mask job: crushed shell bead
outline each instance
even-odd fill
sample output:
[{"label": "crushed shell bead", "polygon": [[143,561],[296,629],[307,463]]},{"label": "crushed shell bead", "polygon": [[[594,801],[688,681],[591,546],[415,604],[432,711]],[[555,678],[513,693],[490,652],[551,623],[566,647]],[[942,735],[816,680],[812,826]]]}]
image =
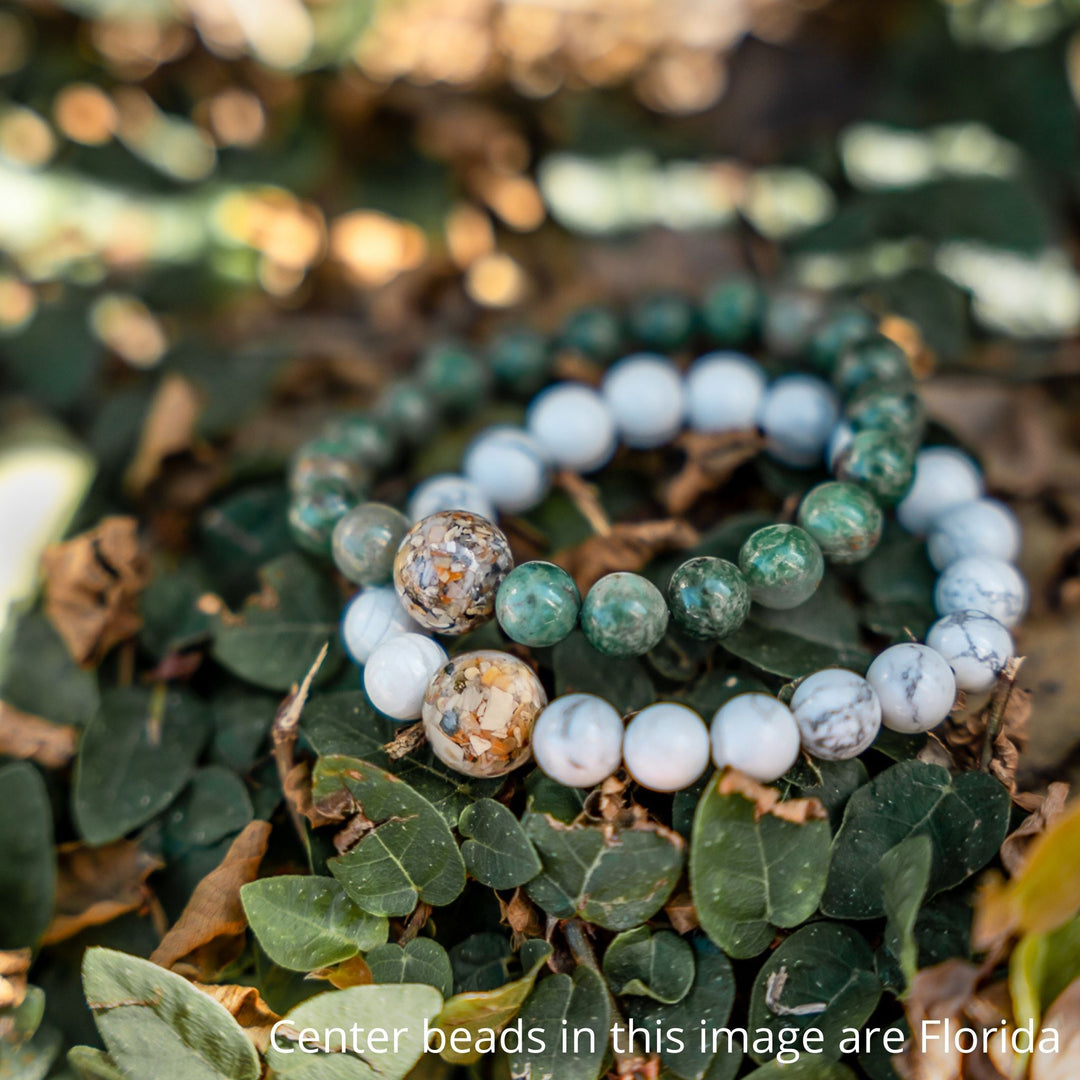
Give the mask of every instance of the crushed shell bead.
[{"label": "crushed shell bead", "polygon": [[881,726],[881,707],[876,694],[867,680],[850,671],[836,668],[819,671],[800,681],[791,699],[790,707],[800,731],[803,749],[812,755],[830,761],[846,760],[857,756],[871,745]]}]

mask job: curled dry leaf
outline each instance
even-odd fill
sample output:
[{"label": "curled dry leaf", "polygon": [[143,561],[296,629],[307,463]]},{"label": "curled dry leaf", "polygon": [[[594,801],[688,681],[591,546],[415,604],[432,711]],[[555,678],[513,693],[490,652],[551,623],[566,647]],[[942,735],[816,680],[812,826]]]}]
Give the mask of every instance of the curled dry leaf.
[{"label": "curled dry leaf", "polygon": [[105,924],[124,914],[142,908],[152,895],[146,881],[151,874],[165,865],[159,857],[147,851],[136,840],[122,840],[94,849],[81,843],[62,844],[58,849],[58,873],[54,916],[43,937],[42,944],[49,945],[68,939],[88,927]]},{"label": "curled dry leaf", "polygon": [[182,959],[191,957],[195,971],[217,971],[217,958],[237,951],[237,944],[242,947],[247,921],[240,899],[240,888],[255,879],[268,842],[271,827],[268,822],[257,820],[249,823],[235,838],[221,863],[198,884],[182,913],[151,955],[150,961],[171,969]]},{"label": "curled dry leaf", "polygon": [[98,663],[113,646],[133,636],[143,624],[138,609],[139,594],[149,581],[150,564],[137,536],[137,522],[133,517],[105,517],[94,529],[46,549],[42,559],[45,611],[77,663],[88,667]]},{"label": "curled dry leaf", "polygon": [[66,766],[75,755],[78,739],[77,729],[69,725],[56,724],[37,716],[22,711],[4,702],[0,702],[0,756],[33,761],[46,768],[54,769]]},{"label": "curled dry leaf", "polygon": [[764,438],[753,429],[709,434],[686,431],[675,444],[685,451],[686,459],[681,469],[668,483],[663,491],[662,500],[667,510],[674,515],[685,514],[702,495],[722,487],[739,467],[754,458],[764,448]]},{"label": "curled dry leaf", "polygon": [[362,955],[358,954],[332,967],[323,968],[313,971],[306,977],[312,979],[320,979],[328,981],[337,989],[345,989],[352,986],[367,985],[372,984],[374,980],[370,969]]},{"label": "curled dry leaf", "polygon": [[522,888],[516,888],[508,901],[496,894],[500,909],[500,922],[512,930],[512,945],[515,950],[527,939],[542,936],[544,928],[539,912],[527,899]]},{"label": "curled dry leaf", "polygon": [[384,745],[383,749],[391,761],[397,761],[416,750],[426,742],[426,736],[423,722],[418,722],[407,726],[400,730],[393,740]]},{"label": "curled dry leaf", "polygon": [[768,814],[794,824],[803,824],[812,820],[828,820],[828,814],[818,798],[806,798],[782,800],[779,790],[762,784],[729,766],[718,780],[718,791],[720,795],[739,794],[755,804],[755,820],[760,820]]},{"label": "curled dry leaf", "polygon": [[136,452],[126,472],[124,481],[127,492],[136,497],[141,496],[160,474],[163,463],[170,456],[190,449],[195,439],[197,423],[202,406],[201,396],[189,380],[178,373],[169,373],[162,378],[146,415]]},{"label": "curled dry leaf", "polygon": [[692,898],[688,890],[678,893],[669,900],[664,909],[675,931],[681,935],[691,932],[700,925]]},{"label": "curled dry leaf", "polygon": [[264,1001],[255,987],[229,984],[214,985],[194,982],[195,987],[225,1007],[238,1023],[258,1051],[265,1052],[269,1046],[271,1029],[281,1019]]},{"label": "curled dry leaf", "polygon": [[1030,814],[1015,831],[1008,835],[1002,845],[1000,853],[1003,864],[1010,875],[1015,876],[1023,867],[1029,849],[1036,838],[1041,835],[1064,813],[1069,792],[1069,784],[1062,782],[1050,783],[1047,793],[1040,798]]},{"label": "curled dry leaf", "polygon": [[1080,1060],[1080,978],[1072,982],[1053,1002],[1042,1025],[1057,1031],[1059,1040],[1056,1052],[1037,1048],[1030,1062],[1029,1080],[1075,1080],[1077,1069],[1076,1063]]},{"label": "curled dry leaf", "polygon": [[27,948],[0,952],[0,1009],[17,1008],[25,998],[27,986],[27,974],[32,957],[31,949]]}]

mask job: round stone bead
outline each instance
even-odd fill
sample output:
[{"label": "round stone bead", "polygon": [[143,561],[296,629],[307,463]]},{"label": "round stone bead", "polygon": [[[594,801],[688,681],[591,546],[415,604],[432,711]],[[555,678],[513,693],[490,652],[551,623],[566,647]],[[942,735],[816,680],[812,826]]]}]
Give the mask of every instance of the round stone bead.
[{"label": "round stone bead", "polygon": [[458,654],[434,673],[423,696],[422,717],[429,744],[437,757],[451,768],[466,775],[485,778],[503,776],[530,759],[534,724],[548,701],[544,688],[529,665],[508,653],[491,649]]},{"label": "round stone bead", "polygon": [[407,612],[423,626],[439,633],[460,634],[480,624],[493,614],[498,587],[514,565],[506,536],[488,520],[467,511],[442,511],[423,519],[411,528],[403,540],[394,562],[394,584]]},{"label": "round stone bead", "polygon": [[842,396],[847,397],[868,384],[901,381],[910,382],[912,377],[906,354],[900,346],[883,335],[875,335],[851,344],[840,355],[834,371],[834,384]]},{"label": "round stone bead", "polygon": [[424,702],[425,692],[432,677],[447,661],[447,654],[437,642],[423,634],[405,633],[384,641],[373,650],[363,670],[364,689],[370,702],[378,711],[395,720],[408,721],[420,718]]},{"label": "round stone bead", "polygon": [[794,764],[800,751],[800,732],[791,711],[773,696],[761,693],[743,693],[729,700],[715,713],[710,726],[713,762],[719,769],[729,765],[763,784],[780,779]]},{"label": "round stone bead", "polygon": [[628,317],[630,333],[646,347],[666,352],[677,350],[685,345],[694,331],[695,313],[693,305],[687,297],[675,292],[663,292],[643,297],[631,307]]},{"label": "round stone bead", "polygon": [[707,640],[723,638],[739,629],[749,613],[751,601],[749,587],[738,567],[726,560],[708,555],[690,559],[680,565],[672,575],[668,587],[668,601],[671,614],[680,628],[693,637]]},{"label": "round stone bead", "polygon": [[386,423],[372,416],[360,413],[340,417],[331,422],[326,429],[326,436],[348,448],[355,460],[371,468],[384,468],[392,462],[397,451],[397,440]]},{"label": "round stone bead", "polygon": [[640,575],[628,572],[615,572],[600,578],[588,591],[581,609],[581,625],[587,639],[599,652],[616,657],[628,657],[642,655],[656,646],[664,636],[669,618],[668,608],[662,593],[647,579]]},{"label": "round stone bead", "polygon": [[709,733],[702,718],[692,709],[676,703],[662,702],[644,708],[634,716],[626,728],[623,741],[623,759],[627,770],[635,781],[642,786],[658,792],[672,792],[688,787],[700,777],[709,763],[710,751]]},{"label": "round stone bead", "polygon": [[978,611],[964,611],[950,614],[936,621],[929,629],[926,640],[927,645],[942,656],[954,672],[957,687],[967,692],[978,693],[990,690],[1007,662],[1015,653],[1014,643],[1007,628],[990,616]]},{"label": "round stone bead", "polygon": [[991,616],[1007,628],[1012,628],[1021,620],[1027,609],[1028,593],[1026,582],[1015,567],[1002,560],[979,556],[971,556],[952,563],[938,577],[934,594],[935,608],[940,616],[959,611],[979,611]]},{"label": "round stone bead", "polygon": [[886,648],[871,664],[865,676],[880,701],[883,725],[893,731],[909,734],[927,731],[941,723],[952,709],[956,696],[956,681],[950,666],[938,652],[926,645],[915,643],[902,643]]},{"label": "round stone bead", "polygon": [[825,457],[826,463],[830,471],[835,473],[842,455],[850,445],[855,433],[853,428],[845,419],[841,419],[835,426],[826,447]]},{"label": "round stone bead", "polygon": [[883,431],[870,430],[857,433],[838,458],[835,470],[837,479],[864,487],[884,506],[893,506],[910,490],[914,471],[914,456],[908,443]]},{"label": "round stone bead", "polygon": [[373,651],[385,641],[402,634],[423,634],[427,633],[409,615],[402,605],[395,589],[391,586],[364,587],[350,601],[344,611],[341,627],[341,634],[346,651],[355,663],[362,665],[367,663]]},{"label": "round stone bead", "polygon": [[378,502],[368,502],[349,510],[335,525],[332,536],[332,556],[336,567],[349,581],[361,585],[376,585],[390,581],[396,552],[409,527],[409,520],[395,508]]},{"label": "round stone bead", "polygon": [[867,680],[850,671],[838,668],[819,671],[807,677],[798,685],[791,699],[790,707],[800,732],[803,749],[812,755],[830,761],[845,760],[856,756],[869,747],[878,733],[881,723],[881,706],[873,689]]},{"label": "round stone bead", "polygon": [[288,524],[291,536],[297,545],[309,553],[325,557],[330,555],[333,531],[337,524],[355,504],[355,500],[346,494],[331,489],[294,495],[290,502],[288,513]]},{"label": "round stone bead", "polygon": [[589,359],[605,364],[616,358],[624,343],[623,329],[617,315],[609,309],[599,306],[582,307],[571,314],[563,325],[560,335],[561,346],[582,354]]},{"label": "round stone bead", "polygon": [[780,377],[769,387],[763,400],[759,420],[766,437],[769,452],[783,463],[795,467],[810,467],[821,461],[824,450],[838,417],[838,402],[832,390],[824,381],[809,375],[796,374]]},{"label": "round stone bead", "polygon": [[876,320],[867,310],[856,306],[849,306],[835,311],[827,315],[811,335],[807,348],[807,354],[810,361],[818,370],[825,374],[833,372],[847,347],[872,335],[876,329]]},{"label": "round stone bead", "polygon": [[415,488],[410,497],[408,507],[408,516],[414,523],[438,512],[449,510],[463,510],[491,520],[497,517],[495,506],[484,492],[474,483],[465,477],[455,474],[438,474],[425,480]]},{"label": "round stone bead", "polygon": [[544,337],[526,328],[516,328],[504,332],[493,341],[488,354],[488,363],[497,382],[516,394],[524,396],[533,394],[542,386],[549,374],[552,362],[551,351]]},{"label": "round stone bead", "polygon": [[910,490],[897,506],[897,517],[902,527],[914,535],[923,536],[930,531],[938,516],[953,506],[979,498],[983,492],[983,481],[978,467],[968,455],[952,447],[936,446],[920,450],[915,456],[914,477]]},{"label": "round stone bead", "polygon": [[453,342],[440,342],[429,347],[421,357],[418,369],[418,379],[439,406],[448,411],[471,411],[484,399],[490,387],[491,373],[486,364],[461,344]]},{"label": "round stone bead", "polygon": [[533,754],[540,769],[557,782],[571,787],[591,788],[617,771],[621,764],[624,727],[621,716],[608,702],[592,694],[574,693],[558,697],[543,710],[537,720],[533,732]]},{"label": "round stone bead", "polygon": [[589,386],[576,383],[558,383],[544,390],[534,399],[527,412],[526,425],[530,435],[542,448],[548,460],[558,467],[588,473],[600,468],[608,462],[615,452],[617,441],[614,419],[603,397]]},{"label": "round stone bead", "polygon": [[700,316],[706,332],[711,340],[720,346],[737,347],[746,345],[755,339],[760,333],[766,305],[765,294],[759,285],[748,277],[737,276],[718,281],[708,288],[701,303]]},{"label": "round stone bead", "polygon": [[1011,562],[1017,560],[1021,545],[1021,528],[1016,515],[1003,503],[990,499],[978,499],[950,508],[937,517],[928,541],[927,549],[931,561],[938,570],[943,570],[952,563],[967,557],[980,556]]},{"label": "round stone bead", "polygon": [[780,290],[770,295],[763,320],[763,336],[765,345],[770,355],[787,358],[795,358],[804,353],[815,330],[821,319],[822,303],[820,296],[812,292],[793,290]]},{"label": "round stone bead", "polygon": [[895,383],[887,384],[869,383],[860,388],[849,401],[845,411],[845,418],[854,431],[877,430],[886,432],[913,444],[920,442],[926,421],[925,410],[920,397],[913,385]]},{"label": "round stone bead", "polygon": [[350,497],[354,501],[362,497],[371,479],[371,470],[359,461],[351,445],[342,438],[320,436],[308,441],[298,448],[290,463],[288,484],[291,493],[308,495],[333,492]]},{"label": "round stone bead", "polygon": [[813,538],[829,561],[842,564],[853,563],[866,558],[879,543],[883,526],[883,514],[875,499],[869,492],[853,484],[833,481],[818,485],[805,495],[799,507],[798,524]]},{"label": "round stone bead", "polygon": [[461,467],[467,480],[476,486],[499,511],[514,514],[529,510],[541,503],[549,487],[549,472],[542,447],[522,430],[507,425],[484,430],[468,447]]},{"label": "round stone bead", "polygon": [[766,390],[765,374],[759,364],[742,354],[715,352],[703,356],[694,362],[685,377],[685,394],[688,423],[693,430],[708,433],[754,429]]},{"label": "round stone bead", "polygon": [[414,444],[422,442],[429,437],[438,418],[438,412],[434,398],[416,382],[403,380],[391,384],[381,394],[375,406],[376,416],[383,420],[394,435]]},{"label": "round stone bead", "polygon": [[563,569],[549,562],[531,561],[516,566],[501,583],[496,598],[496,615],[501,628],[512,640],[531,647],[550,647],[567,637],[575,627],[581,604],[579,591],[572,577]]},{"label": "round stone bead", "polygon": [[639,353],[623,358],[610,368],[603,380],[602,394],[614,420],[617,432],[624,443],[633,448],[647,449],[670,443],[681,430],[685,412],[683,381],[679,371],[670,360],[653,354]]},{"label": "round stone bead", "polygon": [[751,598],[766,607],[784,610],[793,608],[805,602],[816,590],[824,574],[824,557],[816,542],[803,528],[787,524],[776,524],[756,530],[744,543],[739,554],[738,565],[749,587]]}]

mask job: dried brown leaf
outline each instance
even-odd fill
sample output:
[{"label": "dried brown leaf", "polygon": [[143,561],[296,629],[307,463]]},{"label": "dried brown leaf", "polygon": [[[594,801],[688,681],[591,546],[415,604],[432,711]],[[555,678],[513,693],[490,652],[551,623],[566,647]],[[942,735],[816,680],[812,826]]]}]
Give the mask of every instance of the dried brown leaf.
[{"label": "dried brown leaf", "polygon": [[1062,782],[1053,782],[1029,815],[1018,828],[1008,835],[1002,844],[1000,851],[1002,862],[1011,876],[1017,874],[1023,867],[1029,847],[1036,838],[1044,833],[1064,812],[1069,792],[1069,784]]},{"label": "dried brown leaf", "polygon": [[136,452],[125,474],[124,483],[129,494],[139,498],[160,474],[164,461],[171,456],[191,448],[195,439],[198,419],[202,406],[201,396],[193,384],[185,377],[176,373],[169,373],[162,378],[146,415]]},{"label": "dried brown leaf", "polygon": [[509,926],[512,932],[512,945],[516,950],[524,940],[541,936],[543,932],[543,925],[539,912],[527,899],[522,888],[518,887],[508,901],[497,895],[501,913],[500,920],[502,924]]},{"label": "dried brown leaf", "polygon": [[683,891],[678,893],[669,900],[664,909],[674,929],[680,934],[686,934],[699,927],[699,922],[690,892]]},{"label": "dried brown leaf", "polygon": [[32,951],[28,948],[0,952],[0,1009],[14,1008],[19,1006],[25,998],[27,986],[27,974],[32,958]]},{"label": "dried brown leaf", "polygon": [[0,756],[29,760],[51,769],[61,768],[68,764],[74,756],[78,740],[78,731],[73,726],[56,724],[37,716],[22,711],[4,702],[0,702]]},{"label": "dried brown leaf", "polygon": [[1043,1028],[1057,1030],[1059,1040],[1056,1052],[1037,1049],[1031,1060],[1029,1075],[1030,1080],[1076,1080],[1077,1064],[1080,1059],[1080,979],[1075,979],[1052,1003],[1043,1022]]},{"label": "dried brown leaf", "polygon": [[[951,958],[943,963],[916,973],[909,986],[905,1002],[905,1010],[911,1032],[921,1032],[925,1021],[951,1021],[954,1027],[960,1026],[967,1006],[973,997],[981,975],[980,969],[966,961]],[[894,1057],[893,1063],[904,1080],[961,1080],[965,1057],[952,1044],[942,1040],[927,1040],[924,1048],[920,1039],[912,1039],[902,1053]]]},{"label": "dried brown leaf", "polygon": [[400,730],[393,740],[384,745],[383,749],[391,761],[397,761],[416,750],[426,742],[425,728],[422,722],[417,722]]},{"label": "dried brown leaf", "polygon": [[415,938],[428,922],[433,912],[432,906],[426,902],[420,901],[407,919],[398,940],[398,944],[404,945]]},{"label": "dried brown leaf", "polygon": [[734,769],[728,767],[719,779],[718,790],[720,795],[739,794],[755,804],[755,821],[770,815],[795,824],[803,824],[812,820],[827,820],[828,815],[819,799],[813,798],[782,800],[778,789],[766,786]]},{"label": "dried brown leaf", "polygon": [[686,459],[681,469],[667,484],[662,495],[663,504],[671,514],[678,515],[686,513],[702,495],[722,487],[739,467],[757,456],[764,446],[763,437],[755,430],[712,433],[686,432],[675,443],[686,452]]},{"label": "dried brown leaf", "polygon": [[327,980],[338,989],[343,989],[353,986],[372,984],[374,980],[370,969],[362,955],[358,954],[334,966],[318,969],[308,974],[307,978]]},{"label": "dried brown leaf", "polygon": [[281,1018],[264,1001],[255,987],[229,984],[206,984],[194,982],[196,988],[225,1007],[236,1020],[248,1038],[260,1053],[265,1052],[270,1044],[271,1029]]}]

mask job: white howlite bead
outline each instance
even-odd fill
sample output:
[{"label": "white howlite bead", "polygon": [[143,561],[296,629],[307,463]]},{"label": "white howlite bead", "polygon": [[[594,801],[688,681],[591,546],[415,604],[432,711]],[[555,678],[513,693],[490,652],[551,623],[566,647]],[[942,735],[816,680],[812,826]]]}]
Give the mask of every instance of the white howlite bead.
[{"label": "white howlite bead", "polygon": [[936,518],[928,542],[928,554],[935,567],[940,570],[961,559],[974,556],[983,556],[1014,563],[1021,550],[1021,530],[1019,522],[1013,511],[1002,503],[991,499],[976,499],[950,508]]},{"label": "white howlite bead", "polygon": [[1026,611],[1028,600],[1027,585],[1019,571],[1011,564],[998,559],[975,556],[958,560],[947,567],[938,578],[934,594],[935,608],[940,616],[959,611],[978,611],[991,616],[1008,628],[1014,627],[1021,619]]},{"label": "white howlite bead", "polygon": [[707,433],[752,429],[756,426],[766,388],[766,379],[763,369],[749,357],[737,352],[714,352],[702,356],[693,363],[685,377],[685,393],[689,426],[696,431]]},{"label": "white howlite bead", "polygon": [[834,473],[840,457],[854,439],[855,432],[849,423],[845,420],[841,419],[834,427],[826,447],[825,456],[826,463],[830,471]]},{"label": "white howlite bead", "polygon": [[481,433],[469,446],[463,459],[463,471],[467,480],[474,484],[498,510],[508,513],[519,513],[537,506],[543,499],[549,486],[549,474],[544,452],[536,441],[520,429],[506,426],[492,428]]},{"label": "white howlite bead", "polygon": [[424,481],[415,488],[410,497],[408,507],[408,516],[415,522],[444,510],[466,510],[493,522],[496,517],[496,510],[491,500],[475,483],[463,476],[455,474],[437,474]]},{"label": "white howlite bead", "polygon": [[613,706],[598,696],[584,693],[573,693],[556,698],[541,712],[534,725],[532,740],[533,755],[540,768],[551,778],[564,785],[581,788],[593,787],[617,771],[621,763],[624,728],[621,716]]},{"label": "white howlite bead", "polygon": [[702,718],[690,708],[674,703],[662,702],[647,707],[635,715],[625,730],[623,745],[623,760],[628,771],[635,781],[644,787],[661,792],[672,792],[690,786],[700,777],[709,763],[710,741],[708,730]]},{"label": "white howlite bead", "polygon": [[991,616],[975,611],[961,611],[945,616],[933,624],[927,634],[926,644],[941,655],[953,670],[958,688],[967,692],[980,693],[990,689],[1007,662],[1016,652],[1009,630]]},{"label": "white howlite bead", "polygon": [[425,634],[424,629],[412,619],[401,603],[399,596],[392,585],[364,588],[351,599],[344,612],[341,625],[341,634],[346,651],[354,662],[361,665],[366,664],[375,648],[392,637],[407,633]]},{"label": "white howlite bead", "polygon": [[838,418],[839,408],[837,397],[831,387],[821,379],[804,374],[782,376],[770,385],[762,403],[759,421],[765,435],[770,453],[783,463],[796,467],[810,467],[821,461],[827,443]]},{"label": "white howlite bead", "polygon": [[686,406],[682,376],[677,367],[668,358],[648,353],[640,353],[625,357],[610,368],[603,379],[601,392],[614,420],[617,432],[624,443],[632,448],[647,449],[670,443],[683,427]]},{"label": "white howlite bead", "polygon": [[913,483],[908,492],[897,506],[897,517],[902,527],[912,534],[923,536],[930,532],[939,515],[957,505],[979,498],[983,492],[983,480],[977,465],[968,455],[954,448],[939,446],[922,449],[916,454]]},{"label": "white howlite bead", "polygon": [[926,645],[915,643],[902,643],[886,648],[871,664],[865,676],[880,701],[883,725],[894,731],[911,734],[930,730],[942,722],[952,709],[956,696],[956,680],[950,665],[938,652]]},{"label": "white howlite bead", "polygon": [[605,465],[614,454],[617,443],[615,424],[610,409],[602,396],[590,387],[577,383],[559,383],[544,390],[534,399],[528,410],[526,424],[529,433],[541,447],[548,460],[558,467],[588,473]]},{"label": "white howlite bead", "polygon": [[777,780],[789,770],[797,759],[800,748],[800,733],[792,712],[776,698],[764,693],[745,693],[732,698],[717,710],[710,725],[713,761],[718,768],[730,765],[754,779],[765,783]]},{"label": "white howlite bead", "polygon": [[373,651],[363,671],[364,689],[372,705],[380,712],[393,719],[404,721],[420,719],[425,692],[432,677],[448,660],[447,654],[436,641],[421,634],[408,633],[387,639]]},{"label": "white howlite bead", "polygon": [[867,680],[850,671],[838,668],[819,671],[807,677],[798,685],[791,699],[790,707],[800,731],[802,746],[807,752],[822,759],[834,761],[853,758],[869,747],[879,731],[881,722],[881,707],[875,692]]}]

